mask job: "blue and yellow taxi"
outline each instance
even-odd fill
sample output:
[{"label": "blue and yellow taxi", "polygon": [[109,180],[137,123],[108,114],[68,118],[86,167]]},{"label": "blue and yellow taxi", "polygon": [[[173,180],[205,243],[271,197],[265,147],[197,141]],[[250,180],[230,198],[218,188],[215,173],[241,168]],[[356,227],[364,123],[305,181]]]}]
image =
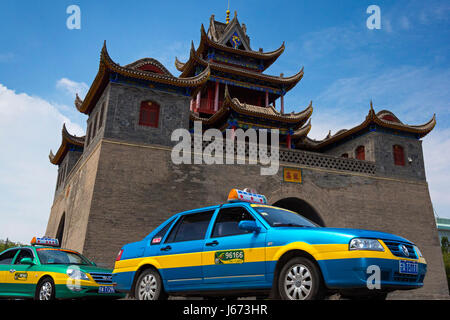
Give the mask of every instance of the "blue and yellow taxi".
[{"label": "blue and yellow taxi", "polygon": [[34,237],[30,246],[23,246],[10,248],[0,253],[0,297],[21,298],[32,298],[38,300],[67,299],[92,297],[101,298],[120,298],[126,295],[115,292],[111,274],[112,270],[98,267],[84,256],[73,250],[60,248],[58,240],[45,237],[40,238]]},{"label": "blue and yellow taxi", "polygon": [[277,299],[296,300],[319,299],[330,293],[339,292],[345,296],[351,297],[384,299],[389,291],[422,288],[427,266],[426,262],[418,247],[406,239],[389,233],[364,230],[320,227],[297,213],[281,208],[268,205],[265,197],[252,191],[234,189],[229,194],[228,203],[182,212],[173,216],[140,241],[124,245],[118,253],[113,272],[113,280],[116,284],[116,290],[126,292],[140,300],[166,299],[168,295],[229,297],[252,296],[270,296]]}]

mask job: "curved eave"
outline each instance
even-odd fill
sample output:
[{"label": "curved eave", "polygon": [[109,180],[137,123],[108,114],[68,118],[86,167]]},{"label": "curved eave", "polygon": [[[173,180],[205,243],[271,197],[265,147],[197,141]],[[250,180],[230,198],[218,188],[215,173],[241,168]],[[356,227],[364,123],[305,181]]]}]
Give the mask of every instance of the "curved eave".
[{"label": "curved eave", "polygon": [[161,74],[150,72],[143,71],[120,66],[111,59],[107,51],[105,44],[102,50],[102,55],[101,60],[106,66],[109,70],[120,74],[126,76],[139,79],[151,81],[182,87],[196,87],[206,82],[209,77],[210,73],[209,67],[207,68],[201,73],[197,75],[192,77],[180,78],[175,77],[169,74]]},{"label": "curved eave", "polygon": [[[162,74],[144,71],[120,66],[111,59],[107,51],[106,43],[105,41],[101,53],[99,70],[84,100],[77,108],[81,113],[89,114],[90,111],[95,104],[95,102],[100,95],[102,91],[109,81],[109,73],[114,72],[127,77],[171,85],[179,87],[192,88],[196,88],[204,84],[208,79],[210,75],[210,69],[208,65],[199,75],[191,77],[181,78],[175,77],[168,72],[168,74]],[[134,63],[139,63],[139,59],[138,61]]]},{"label": "curved eave", "polygon": [[[238,113],[248,116],[273,120],[282,123],[286,123],[292,125],[296,128],[301,127],[310,117],[313,111],[312,102],[309,105],[305,110],[297,113],[283,114],[279,112],[271,106],[267,107],[262,107],[245,104],[240,102],[237,98],[232,98],[229,94],[227,86],[225,92],[225,96],[223,104],[219,110],[209,118],[202,118],[196,115],[192,111],[190,114],[190,121],[201,121],[204,125],[213,126],[221,121],[228,116],[231,109]],[[298,131],[297,134],[301,135],[303,131]],[[306,130],[306,127],[301,128]]]},{"label": "curved eave", "polygon": [[212,61],[207,61],[200,57],[197,53],[192,44],[190,56],[189,61],[186,63],[180,78],[183,78],[190,74],[193,70],[195,65],[198,64],[205,66],[209,66],[213,70],[225,72],[260,80],[266,81],[274,84],[283,86],[286,91],[291,89],[303,78],[304,74],[304,70],[303,66],[298,73],[293,75],[289,77],[285,77],[273,76],[247,70],[240,68],[227,65],[223,65]]},{"label": "curved eave", "polygon": [[68,132],[66,127],[64,123],[62,130],[62,142],[55,155],[50,149],[49,158],[49,159],[52,164],[59,165],[62,161],[67,153],[69,149],[70,145],[81,146],[79,147],[84,147],[84,143],[85,137],[79,137],[72,135]]},{"label": "curved eave", "polygon": [[279,112],[272,106],[264,107],[249,105],[245,103],[241,103],[237,98],[233,98],[229,95],[228,86],[225,90],[225,95],[224,99],[223,106],[229,107],[235,111],[239,113],[251,116],[263,117],[269,119],[285,123],[289,123],[293,124],[302,125],[311,115],[313,111],[312,100],[306,109],[298,113],[283,114]]},{"label": "curved eave", "polygon": [[401,123],[386,120],[382,119],[377,116],[374,118],[374,122],[379,125],[383,127],[392,129],[411,133],[416,134],[422,138],[432,131],[436,124],[436,118],[434,114],[431,120],[424,124],[420,125],[408,125]]},{"label": "curved eave", "polygon": [[174,63],[177,70],[181,72],[183,72],[186,66],[186,63],[182,63],[184,62],[179,61],[177,57],[175,57],[175,63]]},{"label": "curved eave", "polygon": [[311,120],[310,118],[307,124],[306,124],[302,127],[294,131],[294,132],[292,135],[292,139],[295,140],[304,138],[307,136],[311,129]]},{"label": "curved eave", "polygon": [[163,72],[163,74],[174,77],[173,76],[167,68],[161,63],[157,60],[152,58],[143,58],[124,66],[125,68],[139,70],[139,68],[146,65],[150,65],[154,66]]},{"label": "curved eave", "polygon": [[263,60],[273,60],[266,68],[271,64],[284,52],[285,48],[285,43],[283,42],[281,46],[277,49],[273,51],[269,52],[249,51],[245,50],[237,49],[220,44],[209,38],[203,24],[201,26],[201,37],[199,46],[197,50],[198,53],[204,52],[202,51],[209,46],[221,50],[234,54],[241,55]]},{"label": "curved eave", "polygon": [[[312,146],[317,149],[320,149],[343,139],[368,127],[370,124],[375,123],[381,127],[400,131],[414,134],[421,138],[425,136],[435,127],[436,123],[436,118],[434,114],[432,119],[426,123],[421,125],[407,125],[400,122],[396,122],[384,120],[379,117],[380,113],[375,114],[372,105],[369,113],[364,121],[359,125],[351,129],[347,130],[341,130],[331,137],[330,133],[325,139],[321,141],[317,141],[311,140],[313,142]],[[397,117],[394,118],[398,119]]]}]

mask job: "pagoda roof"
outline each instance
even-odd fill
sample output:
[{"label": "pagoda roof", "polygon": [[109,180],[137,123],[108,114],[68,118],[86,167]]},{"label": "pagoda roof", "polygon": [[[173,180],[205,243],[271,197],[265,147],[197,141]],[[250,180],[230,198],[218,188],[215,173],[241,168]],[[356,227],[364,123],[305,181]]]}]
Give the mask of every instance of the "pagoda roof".
[{"label": "pagoda roof", "polygon": [[[196,54],[200,57],[205,50],[206,50],[210,47],[226,52],[237,55],[249,57],[257,59],[262,60],[264,65],[263,71],[269,67],[272,63],[276,61],[279,56],[284,52],[285,48],[284,41],[279,48],[275,50],[270,52],[254,51],[250,49],[246,50],[236,49],[220,43],[217,41],[222,41],[222,39],[212,35],[217,34],[217,31],[210,31],[215,29],[215,26],[219,25],[215,20],[210,26],[208,33],[213,37],[211,39],[206,32],[203,23],[201,26],[201,37],[199,46],[196,50]],[[178,70],[184,74],[184,72],[189,61],[185,63],[180,62],[176,57],[175,60],[175,66]],[[233,26],[238,23],[236,18],[226,26],[223,32],[223,36],[227,35],[227,32],[232,30]],[[234,20],[237,23],[233,23]]]},{"label": "pagoda roof", "polygon": [[[198,48],[196,51],[193,42],[191,45],[190,58],[184,65],[182,75],[181,73],[180,78],[183,78],[191,74],[195,71],[195,66],[199,64],[205,67],[209,67],[213,70],[230,73],[254,79],[263,80],[278,86],[283,86],[286,91],[291,89],[303,78],[304,72],[303,66],[298,73],[294,75],[288,77],[267,75],[262,73],[228,65],[225,65],[211,61],[204,60],[198,53]],[[176,64],[180,63],[176,58]]]},{"label": "pagoda roof", "polygon": [[109,82],[109,75],[112,72],[131,78],[149,81],[181,87],[197,89],[203,85],[207,80],[210,74],[210,70],[207,66],[204,71],[197,75],[192,77],[187,77],[181,78],[173,76],[161,63],[154,59],[150,58],[141,59],[125,66],[121,66],[112,60],[109,55],[107,50],[105,41],[101,52],[99,70],[84,100],[82,100],[77,96],[75,100],[75,104],[78,110],[83,113],[88,114],[95,105],[103,90]]},{"label": "pagoda roof", "polygon": [[[191,110],[190,117],[190,121],[200,121],[208,127],[216,127],[222,123],[229,115],[232,110],[242,115],[266,119],[292,125],[297,129],[304,125],[311,115],[313,111],[312,102],[310,102],[309,106],[301,112],[295,113],[293,112],[286,114],[279,112],[272,106],[264,107],[242,103],[236,98],[231,98],[228,91],[228,87],[226,85],[224,102],[219,110],[209,118],[203,118],[198,116],[193,112]],[[297,133],[300,134],[301,130]]]},{"label": "pagoda roof", "polygon": [[421,125],[408,125],[401,122],[395,114],[387,110],[383,110],[375,113],[372,102],[371,101],[369,113],[361,124],[350,129],[343,129],[332,135],[330,131],[327,136],[322,140],[315,140],[307,138],[305,142],[306,146],[315,149],[321,149],[333,143],[339,142],[349,136],[367,128],[372,124],[376,124],[381,127],[399,131],[414,134],[421,138],[427,135],[436,126],[436,120],[435,113],[429,121]]},{"label": "pagoda roof", "polygon": [[79,137],[72,135],[68,132],[66,127],[64,123],[63,125],[62,132],[62,141],[60,146],[58,150],[55,155],[50,149],[49,159],[52,164],[59,165],[63,160],[65,156],[69,150],[70,145],[78,146],[80,147],[84,147],[85,137],[86,136]]},{"label": "pagoda roof", "polygon": [[237,18],[237,13],[235,10],[234,16],[230,23],[226,23],[220,22],[215,20],[215,16],[211,14],[210,21],[210,25],[207,33],[208,37],[217,43],[225,43],[230,37],[233,30],[237,30],[244,40],[243,45],[246,49],[246,50],[251,51],[250,44],[250,39],[246,32],[246,28],[245,24],[240,24]]}]

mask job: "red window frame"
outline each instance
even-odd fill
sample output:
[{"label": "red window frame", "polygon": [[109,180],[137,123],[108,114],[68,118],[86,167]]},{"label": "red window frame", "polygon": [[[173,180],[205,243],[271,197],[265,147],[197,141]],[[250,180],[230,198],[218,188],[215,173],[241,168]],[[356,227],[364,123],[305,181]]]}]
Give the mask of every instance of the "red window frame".
[{"label": "red window frame", "polygon": [[141,103],[139,121],[139,125],[153,127],[157,128],[158,127],[159,119],[160,105],[152,101],[143,101]]},{"label": "red window frame", "polygon": [[356,159],[363,160],[365,160],[365,147],[363,146],[358,146],[356,149]]},{"label": "red window frame", "polygon": [[394,164],[400,166],[405,166],[405,160],[404,149],[402,146],[398,145],[394,145],[393,148],[393,150]]}]

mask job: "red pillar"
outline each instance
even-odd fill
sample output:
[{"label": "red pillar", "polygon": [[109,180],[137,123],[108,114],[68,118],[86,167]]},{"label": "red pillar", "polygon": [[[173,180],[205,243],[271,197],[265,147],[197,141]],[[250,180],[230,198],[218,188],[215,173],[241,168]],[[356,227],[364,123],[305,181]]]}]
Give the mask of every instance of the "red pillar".
[{"label": "red pillar", "polygon": [[267,90],[265,93],[265,106],[268,107],[269,105],[269,93]]},{"label": "red pillar", "polygon": [[288,133],[287,138],[286,142],[287,140],[287,148],[290,149],[291,149],[291,134]]},{"label": "red pillar", "polygon": [[219,105],[219,82],[216,82],[215,85],[215,90],[214,107],[214,111],[218,111]]},{"label": "red pillar", "polygon": [[234,125],[232,127],[232,137],[231,135],[233,142],[235,138],[235,132],[237,127]]},{"label": "red pillar", "polygon": [[210,87],[208,87],[207,96],[207,106],[209,110],[213,110],[214,105],[212,104],[214,103],[213,96],[213,89],[210,85]]},{"label": "red pillar", "polygon": [[280,98],[281,98],[281,112],[283,115],[284,111],[284,95],[282,94]]},{"label": "red pillar", "polygon": [[195,109],[196,113],[198,111],[200,107],[201,97],[201,90],[200,90],[197,95],[196,102],[196,111]]}]

